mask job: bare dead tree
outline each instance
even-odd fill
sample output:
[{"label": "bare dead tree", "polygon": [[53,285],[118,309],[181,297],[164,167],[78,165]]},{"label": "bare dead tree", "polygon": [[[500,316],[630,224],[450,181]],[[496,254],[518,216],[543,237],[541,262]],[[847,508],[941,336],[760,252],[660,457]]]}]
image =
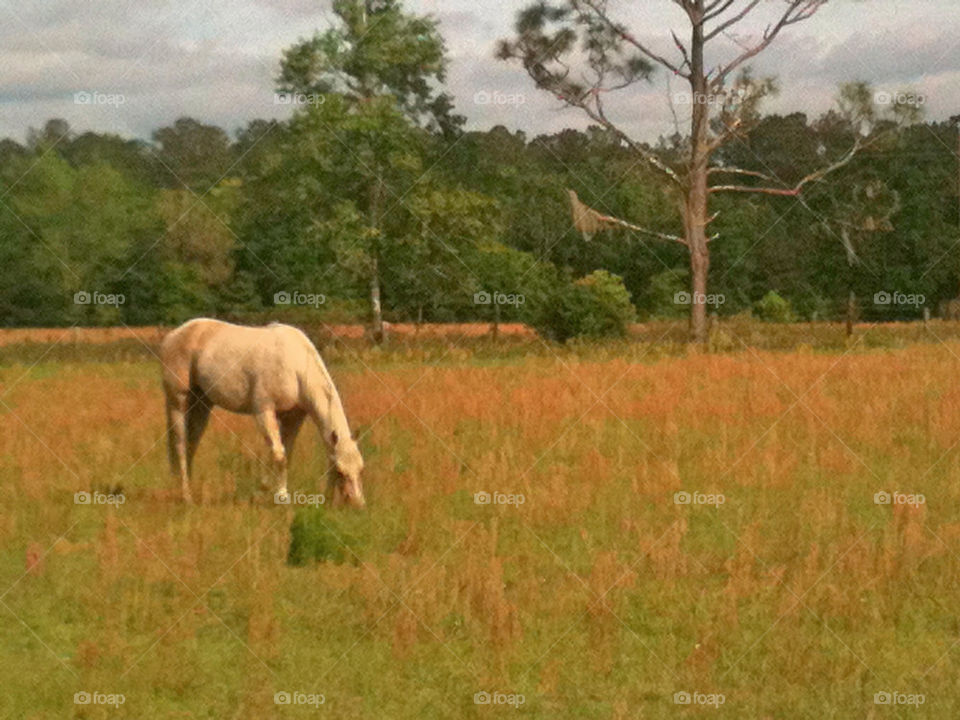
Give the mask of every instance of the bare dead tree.
[{"label": "bare dead tree", "polygon": [[[759,104],[777,88],[771,79],[754,79],[746,63],[769,47],[785,29],[813,17],[828,0],[781,0],[775,3],[758,0],[667,0],[683,9],[689,22],[686,41],[671,30],[673,51],[667,55],[656,50],[611,16],[607,0],[558,0],[557,5],[541,0],[518,13],[515,38],[498,43],[497,56],[504,60],[519,60],[539,88],[549,91],[566,105],[579,108],[593,121],[613,132],[625,145],[640,156],[675,191],[685,228],[682,237],[649,231],[577,205],[575,193],[571,195],[575,225],[583,232],[619,225],[684,244],[689,250],[692,292],[690,335],[693,342],[706,342],[707,329],[705,301],[710,260],[708,227],[715,217],[710,214],[710,198],[717,193],[758,193],[777,196],[799,196],[805,187],[850,163],[865,144],[859,131],[847,152],[789,186],[761,170],[717,165],[713,159],[720,147],[744,138],[759,119]],[[671,164],[648,146],[634,138],[608,116],[604,97],[646,80],[657,66],[686,81],[690,90],[689,133],[682,162]],[[723,57],[734,28],[755,12],[765,12],[774,4],[777,12],[759,36],[744,40],[737,38],[732,56],[709,68],[706,53],[713,42],[727,39],[727,45],[710,58]],[[869,123],[872,117],[872,97],[862,97],[854,124]],[[710,183],[716,175],[747,179],[751,182]],[[575,75],[574,64],[584,68]]]}]

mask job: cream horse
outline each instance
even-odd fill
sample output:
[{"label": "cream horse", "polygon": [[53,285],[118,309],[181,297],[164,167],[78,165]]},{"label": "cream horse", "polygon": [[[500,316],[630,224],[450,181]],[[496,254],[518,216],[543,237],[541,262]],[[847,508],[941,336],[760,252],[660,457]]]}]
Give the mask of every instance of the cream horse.
[{"label": "cream horse", "polygon": [[279,480],[277,499],[288,502],[287,467],[298,431],[308,414],[319,427],[326,442],[332,470],[327,487],[327,497],[360,507],[365,504],[360,476],[364,462],[353,438],[337,391],[319,354],[306,335],[294,327],[275,323],[262,327],[247,327],[199,317],[180,326],[165,336],[160,348],[168,423],[168,446],[171,471],[180,478],[184,501],[191,502],[189,479],[194,454],[214,405],[236,413],[251,414],[270,447]]}]

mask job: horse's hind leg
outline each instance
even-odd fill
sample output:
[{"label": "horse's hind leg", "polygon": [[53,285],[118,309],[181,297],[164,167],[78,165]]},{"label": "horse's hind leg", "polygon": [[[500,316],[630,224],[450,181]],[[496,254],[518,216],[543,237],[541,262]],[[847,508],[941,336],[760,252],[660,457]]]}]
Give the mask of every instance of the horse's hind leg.
[{"label": "horse's hind leg", "polygon": [[191,502],[187,446],[187,426],[188,404],[189,395],[185,392],[176,392],[167,394],[168,452],[172,473],[179,475],[183,498],[186,503]]},{"label": "horse's hind leg", "polygon": [[277,493],[277,498],[284,501],[288,498],[286,478],[286,453],[281,437],[277,416],[273,408],[259,410],[255,415],[257,425],[271,449],[272,458],[279,475],[279,485]]},{"label": "horse's hind leg", "polygon": [[203,393],[195,390],[190,393],[186,419],[187,429],[186,448],[188,473],[192,474],[193,459],[199,442],[208,423],[211,410],[211,404]]}]

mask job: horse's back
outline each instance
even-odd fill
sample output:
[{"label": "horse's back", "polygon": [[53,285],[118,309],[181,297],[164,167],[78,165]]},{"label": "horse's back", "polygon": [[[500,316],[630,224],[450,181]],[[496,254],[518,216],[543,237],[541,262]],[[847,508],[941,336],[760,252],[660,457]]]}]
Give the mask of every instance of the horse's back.
[{"label": "horse's back", "polygon": [[207,319],[197,319],[185,324],[170,334],[165,342],[161,357],[166,367],[169,361],[176,377],[175,384],[201,392],[214,404],[236,412],[255,412],[260,405],[269,404],[281,411],[296,406],[300,398],[300,378],[311,353],[316,353],[312,345],[302,332],[291,326],[274,324],[263,327],[249,327]]},{"label": "horse's back", "polygon": [[210,336],[217,334],[223,327],[231,324],[208,318],[195,318],[184,323],[176,328],[166,335],[161,343],[160,350],[161,360],[171,359],[176,360],[178,356],[191,354],[206,344]]}]

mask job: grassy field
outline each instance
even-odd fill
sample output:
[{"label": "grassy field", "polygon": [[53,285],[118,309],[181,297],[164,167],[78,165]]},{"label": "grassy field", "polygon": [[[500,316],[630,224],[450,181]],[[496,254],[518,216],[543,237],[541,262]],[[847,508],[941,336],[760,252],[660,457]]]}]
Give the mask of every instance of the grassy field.
[{"label": "grassy field", "polygon": [[[367,512],[278,506],[256,487],[266,472],[266,451],[250,419],[217,411],[198,454],[193,508],[178,504],[166,467],[165,431],[157,362],[138,339],[102,346],[6,344],[0,358],[0,718],[484,718],[863,718],[960,716],[960,451],[960,333],[955,325],[862,327],[849,343],[838,327],[728,325],[715,333],[711,352],[688,352],[668,324],[631,343],[560,348],[529,338],[461,342],[405,340],[386,350],[333,342],[325,350],[367,461]],[[313,428],[302,434],[292,465],[291,490],[322,493],[326,464]],[[291,526],[308,527],[322,560],[291,564]],[[76,493],[86,493],[123,503],[78,503]]]}]

